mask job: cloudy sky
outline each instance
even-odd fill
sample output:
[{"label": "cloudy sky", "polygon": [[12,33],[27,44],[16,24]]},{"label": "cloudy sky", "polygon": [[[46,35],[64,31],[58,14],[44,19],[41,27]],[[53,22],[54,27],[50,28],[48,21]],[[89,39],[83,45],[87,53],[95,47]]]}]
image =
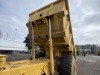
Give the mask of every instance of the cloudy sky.
[{"label": "cloudy sky", "polygon": [[[0,30],[2,33],[2,38],[5,39],[6,39],[6,36],[8,40],[14,40],[15,32],[16,34],[15,42],[16,41],[20,41],[22,42],[26,36],[28,32],[26,25],[27,21],[29,17],[28,16],[29,13],[35,10],[52,2],[56,0],[8,0],[10,1],[6,0],[0,0]],[[100,34],[99,36],[100,30],[100,8],[99,10],[100,6],[100,0],[69,0],[69,5],[70,9],[71,19],[73,29],[73,33],[75,42],[75,44],[92,44],[97,43],[95,44],[100,44]],[[16,31],[17,28],[17,33]],[[8,33],[8,38],[7,36]]]}]

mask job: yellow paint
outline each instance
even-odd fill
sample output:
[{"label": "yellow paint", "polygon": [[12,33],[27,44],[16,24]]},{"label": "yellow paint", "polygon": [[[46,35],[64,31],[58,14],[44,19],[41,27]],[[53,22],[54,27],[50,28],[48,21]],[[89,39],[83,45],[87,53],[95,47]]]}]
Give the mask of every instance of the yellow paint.
[{"label": "yellow paint", "polygon": [[51,70],[51,74],[54,75],[55,71],[54,73],[54,56],[53,52],[55,52],[53,50],[52,39],[49,39],[49,44],[50,56],[50,62]]},{"label": "yellow paint", "polygon": [[0,69],[2,69],[6,68],[6,56],[4,55],[0,55]]},{"label": "yellow paint", "polygon": [[[27,64],[26,62],[22,62],[22,64],[18,64],[19,63],[18,62],[14,62],[14,63],[18,63],[15,65],[15,64],[10,65],[8,64],[6,65],[6,69],[4,69],[0,70],[0,75],[40,75],[44,73],[47,75],[51,75],[50,74],[49,70],[50,72],[49,67],[49,61],[45,59],[41,59],[43,60],[36,60],[35,62],[33,61],[27,61]],[[18,61],[20,62],[22,61]]]}]

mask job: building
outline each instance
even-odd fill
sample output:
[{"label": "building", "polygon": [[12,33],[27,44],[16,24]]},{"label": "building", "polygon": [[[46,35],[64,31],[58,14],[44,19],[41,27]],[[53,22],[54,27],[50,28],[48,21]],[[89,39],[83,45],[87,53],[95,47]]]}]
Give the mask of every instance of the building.
[{"label": "building", "polygon": [[27,51],[27,46],[26,48],[25,43],[21,42],[14,41],[8,40],[6,40],[0,39],[0,52],[6,52],[19,51]]}]

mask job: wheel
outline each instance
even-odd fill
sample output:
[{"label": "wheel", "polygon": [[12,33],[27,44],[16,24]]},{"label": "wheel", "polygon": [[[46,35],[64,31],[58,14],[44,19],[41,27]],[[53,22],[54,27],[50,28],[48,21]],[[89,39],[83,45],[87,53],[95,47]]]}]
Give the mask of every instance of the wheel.
[{"label": "wheel", "polygon": [[59,75],[76,75],[73,73],[75,68],[74,67],[73,58],[72,54],[66,54],[62,56],[60,60],[59,71]]}]

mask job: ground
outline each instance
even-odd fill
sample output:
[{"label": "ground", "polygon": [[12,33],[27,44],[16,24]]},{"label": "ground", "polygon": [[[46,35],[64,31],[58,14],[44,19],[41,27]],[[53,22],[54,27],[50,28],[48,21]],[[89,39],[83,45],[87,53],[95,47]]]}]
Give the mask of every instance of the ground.
[{"label": "ground", "polygon": [[[100,56],[92,55],[87,55],[86,57],[82,56],[78,56],[77,59],[77,75],[100,75]],[[30,59],[31,55],[32,54],[18,53],[14,52],[16,53],[8,54],[7,55],[7,61],[9,62],[10,61],[14,61],[21,60]]]},{"label": "ground", "polygon": [[82,56],[78,56],[77,67],[77,75],[100,75],[100,56],[90,55],[85,56],[87,57]]},{"label": "ground", "polygon": [[23,60],[30,59],[31,55],[31,53],[21,53],[15,52],[11,54],[6,54],[7,56],[7,62],[14,61]]}]

